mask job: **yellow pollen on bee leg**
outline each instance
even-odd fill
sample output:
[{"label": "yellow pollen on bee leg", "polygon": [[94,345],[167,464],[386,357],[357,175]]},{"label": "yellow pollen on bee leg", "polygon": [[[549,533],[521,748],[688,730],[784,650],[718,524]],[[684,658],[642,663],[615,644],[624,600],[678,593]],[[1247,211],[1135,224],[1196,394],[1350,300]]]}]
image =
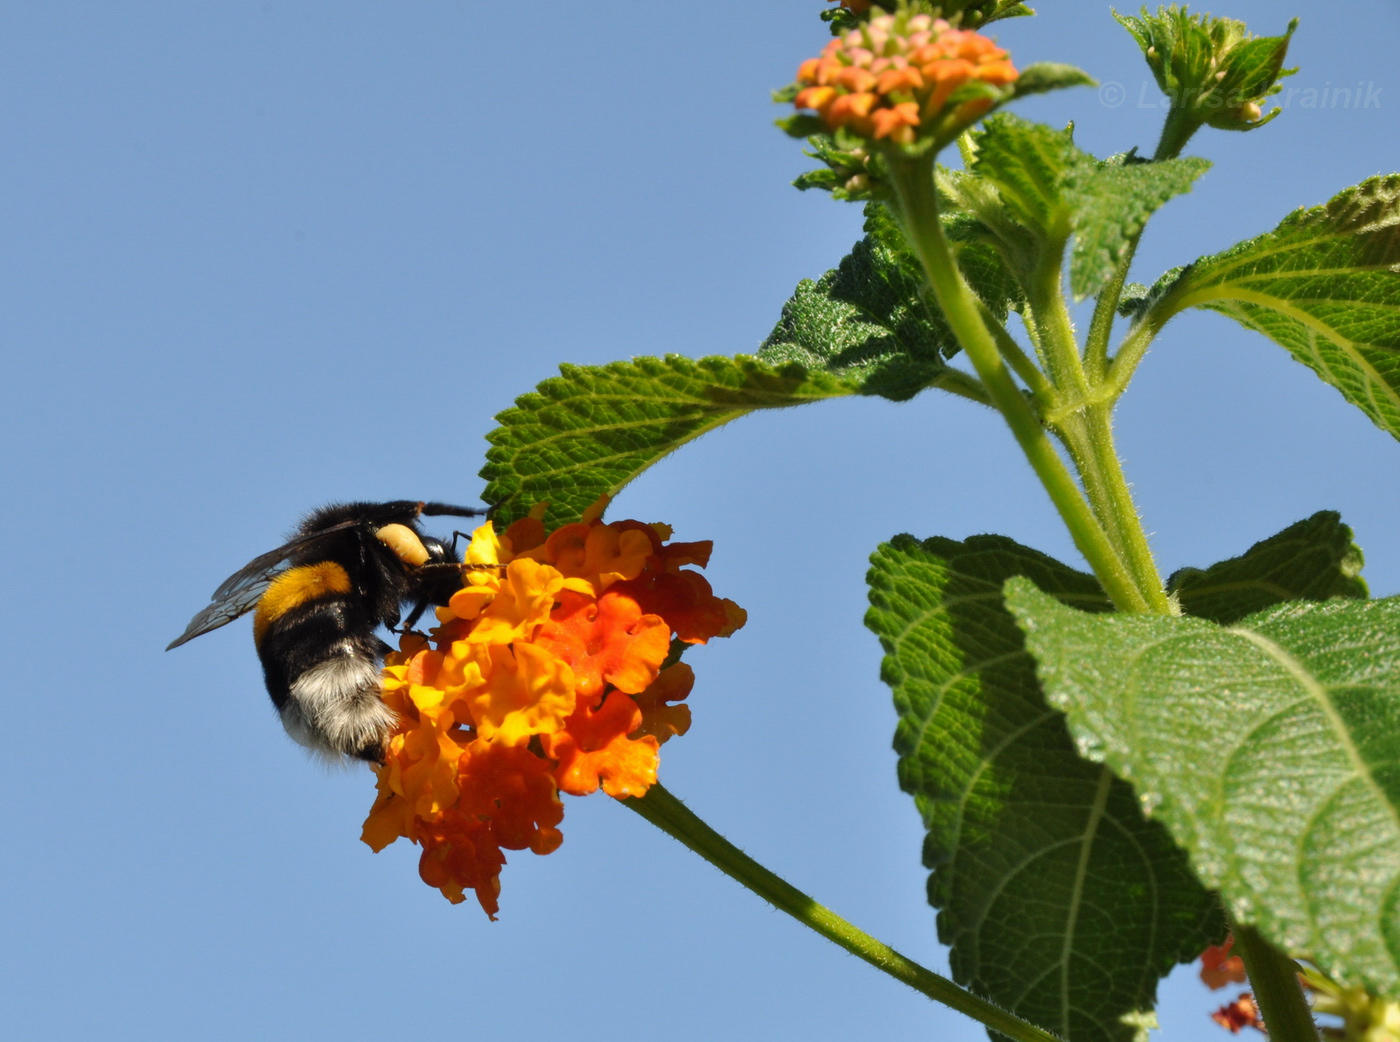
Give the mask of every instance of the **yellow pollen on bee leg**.
[{"label": "yellow pollen on bee leg", "polygon": [[341,565],[331,561],[327,561],[288,569],[274,579],[257,603],[254,619],[254,643],[261,644],[267,626],[301,605],[326,595],[349,593],[351,585],[349,575]]},{"label": "yellow pollen on bee leg", "polygon": [[392,523],[379,528],[376,532],[376,537],[397,555],[404,563],[414,567],[420,567],[429,560],[429,553],[416,533],[405,525]]}]

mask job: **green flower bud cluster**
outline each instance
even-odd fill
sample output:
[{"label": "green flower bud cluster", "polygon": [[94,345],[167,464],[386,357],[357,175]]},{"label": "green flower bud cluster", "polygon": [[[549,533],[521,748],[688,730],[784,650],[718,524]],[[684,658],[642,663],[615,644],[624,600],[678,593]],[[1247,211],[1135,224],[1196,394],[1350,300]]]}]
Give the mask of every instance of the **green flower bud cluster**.
[{"label": "green flower bud cluster", "polygon": [[[1035,13],[1020,0],[946,0],[939,2],[916,1],[904,5],[916,13],[925,13],[935,18],[942,18],[957,28],[976,29],[991,22],[1006,18],[1028,16]],[[886,0],[883,5],[867,0],[841,0],[839,6],[822,12],[821,18],[831,24],[833,36],[851,30],[872,15],[892,12],[897,5],[896,0]]]},{"label": "green flower bud cluster", "polygon": [[1283,68],[1291,37],[1298,24],[1296,18],[1281,37],[1257,37],[1250,35],[1244,22],[1189,12],[1183,5],[1161,6],[1154,16],[1144,7],[1140,16],[1113,15],[1138,42],[1162,92],[1171,100],[1171,111],[1182,132],[1182,142],[1203,125],[1231,131],[1257,130],[1282,112],[1276,108],[1265,116],[1262,103],[1282,89],[1277,81],[1297,70]]}]

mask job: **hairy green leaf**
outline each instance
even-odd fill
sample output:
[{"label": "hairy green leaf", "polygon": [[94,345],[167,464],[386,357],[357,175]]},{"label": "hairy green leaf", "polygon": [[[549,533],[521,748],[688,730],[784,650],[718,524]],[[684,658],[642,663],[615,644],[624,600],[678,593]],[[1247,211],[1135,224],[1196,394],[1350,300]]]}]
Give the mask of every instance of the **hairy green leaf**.
[{"label": "hairy green leaf", "polygon": [[1130,241],[1140,233],[1153,214],[1172,198],[1190,191],[1196,180],[1210,168],[1211,162],[1197,157],[1145,163],[1130,157],[1119,157],[1080,168],[1070,185],[1070,199],[1078,211],[1070,272],[1071,289],[1078,300],[1098,293],[1124,256]]},{"label": "hairy green leaf", "polygon": [[1400,438],[1400,249],[1400,173],[1370,179],[1343,192],[1322,207],[1294,212],[1274,231],[1197,262],[1179,276],[1143,318],[1160,325],[1182,309],[1197,307],[1218,311],[1273,339],[1391,434]]},{"label": "hairy green leaf", "polygon": [[954,978],[1023,1016],[1076,1042],[1130,1042],[1154,1000],[1157,981],[1181,961],[1191,959],[1224,934],[1217,908],[1163,828],[1144,819],[1132,790],[1104,767],[1079,758],[1061,715],[1046,704],[1016,623],[1002,605],[1002,585],[1009,576],[1026,575],[1070,604],[1097,611],[1111,607],[1094,579],[1001,536],[978,536],[962,542],[899,536],[872,556],[868,623],[886,651],[882,674],[893,689],[899,720],[895,741],[901,787],[913,795],[928,829],[924,852],[941,940],[950,945]]},{"label": "hairy green leaf", "polygon": [[[883,206],[872,204],[866,208],[866,236],[838,266],[817,281],[801,283],[756,357],[641,358],[600,367],[562,366],[560,377],[545,381],[498,417],[482,476],[488,483],[483,495],[499,525],[525,515],[536,501],[549,500],[551,524],[572,522],[602,494],[613,494],[653,463],[699,435],[757,409],[787,407],[856,393],[905,400],[950,374],[944,358],[959,348],[894,220]],[[959,259],[970,284],[999,320],[1018,304],[1016,285],[991,247],[970,242],[959,246]]]},{"label": "hairy green leaf", "polygon": [[1073,212],[1065,195],[1066,184],[1079,169],[1094,161],[1075,146],[1071,132],[1031,122],[1010,114],[1001,114],[988,120],[976,138],[977,150],[971,174],[996,186],[1001,205],[1015,222],[1038,239],[1066,239],[1072,230]]},{"label": "hairy green leaf", "polygon": [[1006,584],[1007,605],[1018,619],[1051,703],[1067,711],[1071,730],[1083,749],[1127,779],[1186,849],[1202,881],[1221,890],[1236,915],[1293,955],[1310,958],[1333,977],[1390,996],[1400,995],[1400,599],[1286,603],[1224,627],[1200,619],[1082,613],[1074,610],[1020,577]]},{"label": "hairy green leaf", "polygon": [[561,365],[561,376],[545,381],[496,418],[501,425],[487,436],[492,445],[480,475],[488,481],[483,496],[499,526],[525,515],[536,502],[548,500],[550,524],[572,522],[602,494],[613,494],[657,460],[705,432],[756,409],[785,407],[857,393],[857,382],[794,364],[771,366],[750,357],[689,359],[669,355],[666,359],[641,358],[599,367]]},{"label": "hairy green leaf", "polygon": [[1020,76],[1014,85],[1016,98],[1045,93],[1055,90],[1079,86],[1097,86],[1097,82],[1086,72],[1074,66],[1061,63],[1042,62],[1033,64],[1022,70]]},{"label": "hairy green leaf", "polygon": [[[936,5],[939,14],[950,19],[957,19],[955,24],[963,28],[976,28],[1000,19],[1033,15],[1034,11],[1018,0],[953,0]],[[881,5],[888,7],[893,5]]]},{"label": "hairy green leaf", "polygon": [[[958,344],[930,290],[920,264],[909,249],[897,225],[884,206],[873,204],[866,206],[865,237],[839,265],[816,282],[804,281],[784,308],[781,319],[760,350],[758,358],[771,364],[795,362],[812,369],[823,369],[858,383],[860,392],[904,401],[924,389],[946,368],[944,358],[958,352]],[[992,250],[980,243],[962,247],[958,258],[971,285],[1000,321],[1005,319],[1017,288]]]},{"label": "hairy green leaf", "polygon": [[[1210,165],[1207,160],[1192,158],[1148,163],[1131,154],[1100,161],[1076,148],[1070,130],[1059,130],[1006,114],[991,118],[977,137],[977,151],[970,175],[946,175],[941,183],[952,204],[976,217],[1000,247],[1010,267],[1028,280],[1048,255],[1058,255],[1072,234],[1075,241],[1070,263],[1071,289],[1080,299],[1101,289],[1152,215],[1169,200],[1188,191]],[[977,183],[995,187],[990,194]]]},{"label": "hairy green leaf", "polygon": [[1251,547],[1246,553],[1204,569],[1184,568],[1173,575],[1167,585],[1187,614],[1227,625],[1288,600],[1327,600],[1334,597],[1368,598],[1368,588],[1360,574],[1365,559],[1350,530],[1333,511],[1322,511]]}]

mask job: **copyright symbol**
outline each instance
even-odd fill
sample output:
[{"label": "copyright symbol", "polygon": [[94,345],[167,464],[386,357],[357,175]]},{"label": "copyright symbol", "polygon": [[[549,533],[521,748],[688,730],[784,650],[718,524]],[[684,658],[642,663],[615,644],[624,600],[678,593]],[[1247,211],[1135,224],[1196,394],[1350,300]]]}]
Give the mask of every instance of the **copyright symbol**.
[{"label": "copyright symbol", "polygon": [[1122,84],[1115,82],[1107,82],[1102,85],[1098,92],[1099,98],[1102,105],[1109,108],[1116,108],[1121,106],[1126,99],[1126,90]]}]

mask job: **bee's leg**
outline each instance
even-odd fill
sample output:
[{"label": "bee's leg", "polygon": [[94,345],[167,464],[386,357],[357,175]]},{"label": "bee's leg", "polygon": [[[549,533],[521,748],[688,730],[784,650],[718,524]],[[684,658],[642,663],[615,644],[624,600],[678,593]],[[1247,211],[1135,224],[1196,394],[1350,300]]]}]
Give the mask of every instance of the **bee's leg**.
[{"label": "bee's leg", "polygon": [[403,623],[401,628],[392,631],[401,634],[416,633],[414,626],[425,612],[429,605],[428,598],[420,597],[415,603],[413,608]]}]

